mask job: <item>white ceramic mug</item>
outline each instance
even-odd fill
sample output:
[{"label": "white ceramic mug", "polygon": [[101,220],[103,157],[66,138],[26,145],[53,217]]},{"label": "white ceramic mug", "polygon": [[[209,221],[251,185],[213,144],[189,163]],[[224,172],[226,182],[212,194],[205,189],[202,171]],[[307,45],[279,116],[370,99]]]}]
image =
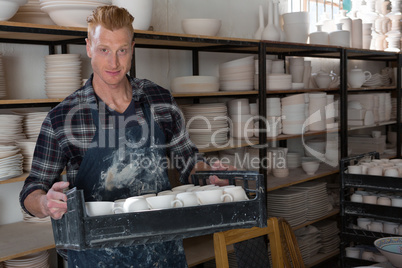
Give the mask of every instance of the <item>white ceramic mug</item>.
[{"label": "white ceramic mug", "polygon": [[370,261],[374,261],[374,253],[370,251],[363,251],[361,259]]},{"label": "white ceramic mug", "polygon": [[375,195],[364,195],[363,198],[363,203],[372,204],[377,204],[377,199],[379,198]]},{"label": "white ceramic mug", "polygon": [[383,232],[383,223],[379,221],[372,221],[371,223],[366,226],[368,226],[368,230],[370,231],[377,232]]},{"label": "white ceramic mug", "polygon": [[113,214],[113,212],[114,202],[110,201],[87,201],[89,202],[85,202],[86,210],[88,215],[91,216],[97,216]]},{"label": "white ceramic mug", "polygon": [[348,166],[348,174],[361,174],[362,172],[362,167],[359,165],[350,165],[352,166]]},{"label": "white ceramic mug", "polygon": [[346,249],[345,247],[346,256],[350,258],[353,258],[360,259],[361,250],[359,248],[353,247],[347,247]]},{"label": "white ceramic mug", "polygon": [[136,197],[133,197],[127,198],[123,204],[123,206],[115,206],[113,209],[113,213],[117,214],[121,213],[125,213],[141,211],[149,210],[149,207],[147,202],[146,199],[140,196]]},{"label": "white ceramic mug", "polygon": [[183,192],[176,195],[176,199],[181,200],[183,204],[184,207],[195,206],[199,205],[197,197],[195,193],[193,192]]},{"label": "white ceramic mug", "polygon": [[363,201],[363,196],[361,194],[357,194],[355,193],[351,195],[351,201],[353,202],[362,203]]},{"label": "white ceramic mug", "polygon": [[399,231],[399,225],[398,223],[390,222],[383,222],[383,229],[384,233],[392,234],[394,235],[398,235]]},{"label": "white ceramic mug", "polygon": [[180,200],[175,199],[176,197],[177,196],[173,195],[167,194],[169,195],[164,195],[152,197],[145,198],[151,210],[156,209],[165,209],[172,208],[176,206],[181,207],[183,207],[183,202]]},{"label": "white ceramic mug", "polygon": [[383,168],[380,166],[372,166],[374,167],[369,167],[367,171],[368,176],[369,175],[382,176],[383,174]]},{"label": "white ceramic mug", "polygon": [[381,136],[381,131],[372,131],[372,133],[371,133],[373,138],[380,138]]},{"label": "white ceramic mug", "polygon": [[398,177],[399,175],[398,169],[396,168],[386,168],[384,171],[384,176],[394,177]]},{"label": "white ceramic mug", "polygon": [[377,202],[377,204],[387,206],[391,206],[391,199],[389,197],[381,196],[382,197],[378,197]]},{"label": "white ceramic mug", "polygon": [[194,193],[196,194],[199,204],[202,205],[213,204],[220,203],[224,202],[225,197],[228,197],[230,202],[234,201],[233,200],[233,196],[230,194],[225,194],[223,193],[223,189],[211,189],[213,190],[198,191]]},{"label": "white ceramic mug", "polygon": [[372,220],[369,218],[358,218],[357,220],[357,224],[361,229],[368,230],[368,225],[371,224]]},{"label": "white ceramic mug", "polygon": [[[237,186],[233,187],[223,187],[224,191],[224,193],[232,195],[233,199],[233,201],[243,201],[248,200],[248,198],[245,191],[242,186]],[[229,202],[229,198],[225,198],[224,202]]]},{"label": "white ceramic mug", "polygon": [[393,207],[402,207],[402,198],[400,197],[394,197],[392,198],[391,199],[391,203]]}]

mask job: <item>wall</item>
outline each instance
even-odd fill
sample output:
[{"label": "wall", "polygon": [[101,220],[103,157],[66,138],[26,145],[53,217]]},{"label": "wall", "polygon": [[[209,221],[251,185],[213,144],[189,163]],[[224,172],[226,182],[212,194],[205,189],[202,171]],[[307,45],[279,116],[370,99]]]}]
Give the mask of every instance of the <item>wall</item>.
[{"label": "wall", "polygon": [[[185,18],[198,17],[221,18],[222,26],[218,36],[242,38],[252,38],[258,26],[258,8],[261,3],[264,7],[265,19],[267,15],[267,0],[206,0],[202,1],[196,0],[156,0],[154,4],[152,25],[155,31],[181,33],[181,19]],[[3,63],[6,68],[6,74],[9,99],[23,99],[46,98],[44,75],[45,69],[44,56],[48,54],[48,48],[44,46],[34,45],[0,44],[0,51],[3,55]],[[178,76],[192,75],[191,52],[144,49],[136,49],[137,71],[137,77],[150,79],[169,89],[171,79]],[[0,185],[0,224],[10,223],[22,220],[18,202],[18,194],[23,183]],[[218,75],[218,64],[230,60],[245,56],[246,55],[202,53],[200,57],[200,75]],[[89,60],[87,59],[84,46],[69,46],[70,53],[81,53],[83,61],[83,79],[91,73]],[[337,63],[332,61],[314,60],[317,64],[313,64],[314,68],[337,68]],[[281,13],[286,12],[287,1],[281,1]]]}]

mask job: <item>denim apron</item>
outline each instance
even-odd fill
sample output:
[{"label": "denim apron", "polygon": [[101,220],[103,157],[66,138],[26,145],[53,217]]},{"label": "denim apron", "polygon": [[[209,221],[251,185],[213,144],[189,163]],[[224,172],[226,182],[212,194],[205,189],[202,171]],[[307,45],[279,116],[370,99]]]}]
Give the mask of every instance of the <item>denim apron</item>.
[{"label": "denim apron", "polygon": [[[138,118],[135,114],[134,100],[126,110],[132,110],[128,118],[130,123],[126,125],[119,120],[123,115],[115,117],[104,116],[104,125],[98,111],[101,111],[102,116],[107,114],[103,101],[99,105],[99,110],[91,109],[93,120],[96,127],[96,133],[92,142],[95,146],[89,148],[84,156],[74,183],[77,188],[84,190],[85,201],[112,201],[133,196],[159,192],[171,188],[167,174],[166,155],[165,149],[155,148],[156,145],[165,143],[165,136],[159,125],[154,121],[148,104],[140,105],[145,118]],[[111,267],[115,268],[126,267],[187,267],[182,241],[176,240],[166,242],[137,245],[125,247],[95,249],[80,251],[68,250],[68,267],[81,267],[86,268]],[[117,118],[118,124],[117,129],[115,123]]]}]

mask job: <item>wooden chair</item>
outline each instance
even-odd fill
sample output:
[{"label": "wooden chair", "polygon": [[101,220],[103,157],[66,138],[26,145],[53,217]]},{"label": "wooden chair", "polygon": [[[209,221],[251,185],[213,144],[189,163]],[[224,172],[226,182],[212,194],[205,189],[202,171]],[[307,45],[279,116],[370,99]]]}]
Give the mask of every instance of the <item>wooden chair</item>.
[{"label": "wooden chair", "polygon": [[268,219],[267,227],[261,228],[255,227],[247,229],[235,229],[217,233],[214,234],[214,244],[216,267],[219,268],[229,268],[227,246],[233,244],[254,238],[267,235],[270,242],[272,264],[274,268],[290,267],[305,268],[302,258],[294,233],[290,226],[284,219],[280,219],[273,217]]}]

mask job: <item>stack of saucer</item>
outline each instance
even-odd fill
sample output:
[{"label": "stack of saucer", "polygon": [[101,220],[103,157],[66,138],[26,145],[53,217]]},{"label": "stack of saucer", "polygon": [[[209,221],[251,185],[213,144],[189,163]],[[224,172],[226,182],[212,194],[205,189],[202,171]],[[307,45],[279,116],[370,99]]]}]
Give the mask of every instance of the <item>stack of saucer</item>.
[{"label": "stack of saucer", "polygon": [[339,233],[340,232],[338,227],[337,226],[337,222],[332,220],[324,220],[317,223],[314,223],[313,226],[314,226],[320,231],[322,248],[321,247],[320,252],[325,254],[333,252],[339,247],[340,240]]},{"label": "stack of saucer", "polygon": [[81,75],[81,65],[80,54],[55,54],[45,56],[46,62],[45,79],[46,77],[46,95],[50,98],[64,98],[66,97],[81,87],[82,82]]},{"label": "stack of saucer", "polygon": [[202,104],[184,105],[181,107],[186,121],[186,127],[188,130],[191,140],[200,148],[205,148],[211,146],[217,147],[218,145],[227,143],[229,130],[227,114],[227,106],[223,103],[212,103],[208,104]]},{"label": "stack of saucer", "polygon": [[39,135],[42,124],[48,112],[31,112],[24,115],[24,132],[26,135],[28,139],[36,139]]},{"label": "stack of saucer", "polygon": [[300,153],[296,153],[288,152],[287,155],[287,166],[290,170],[291,169],[297,168],[301,166],[301,155]]},{"label": "stack of saucer", "polygon": [[0,99],[5,98],[7,96],[6,89],[5,76],[4,71],[2,58],[2,54],[0,52]]},{"label": "stack of saucer", "polygon": [[326,117],[325,110],[326,112],[327,99],[326,95],[328,95],[324,92],[319,92],[321,93],[312,93],[308,94],[309,98],[309,130],[312,131],[322,131],[326,129]]},{"label": "stack of saucer", "polygon": [[24,133],[23,132],[22,123],[23,117],[22,115],[12,114],[0,114],[0,144],[6,144],[13,143],[18,140],[26,138]]},{"label": "stack of saucer", "polygon": [[36,144],[36,139],[27,139],[25,140],[21,140],[16,142],[17,146],[21,149],[21,153],[22,153],[24,159],[23,166],[23,170],[27,171],[28,173],[31,169],[34,151]]},{"label": "stack of saucer", "polygon": [[22,175],[23,171],[22,166],[23,158],[18,147],[14,145],[0,145],[0,181],[6,180]]},{"label": "stack of saucer", "polygon": [[267,82],[266,89],[269,90],[288,90],[292,89],[292,75],[288,74],[270,74],[268,75],[267,76]]},{"label": "stack of saucer", "polygon": [[254,86],[254,75],[255,71],[254,56],[249,56],[247,57],[227,62],[219,65],[220,90],[225,91],[240,91],[253,90]]},{"label": "stack of saucer", "polygon": [[302,134],[305,132],[306,112],[305,94],[295,94],[297,95],[292,95],[281,99],[282,109],[282,133],[285,134],[295,135],[296,134]]},{"label": "stack of saucer", "polygon": [[49,255],[48,251],[40,251],[42,252],[34,253],[20,257],[8,260],[5,261],[6,268],[7,267],[13,268],[30,267],[36,267],[45,268],[49,267]]}]

